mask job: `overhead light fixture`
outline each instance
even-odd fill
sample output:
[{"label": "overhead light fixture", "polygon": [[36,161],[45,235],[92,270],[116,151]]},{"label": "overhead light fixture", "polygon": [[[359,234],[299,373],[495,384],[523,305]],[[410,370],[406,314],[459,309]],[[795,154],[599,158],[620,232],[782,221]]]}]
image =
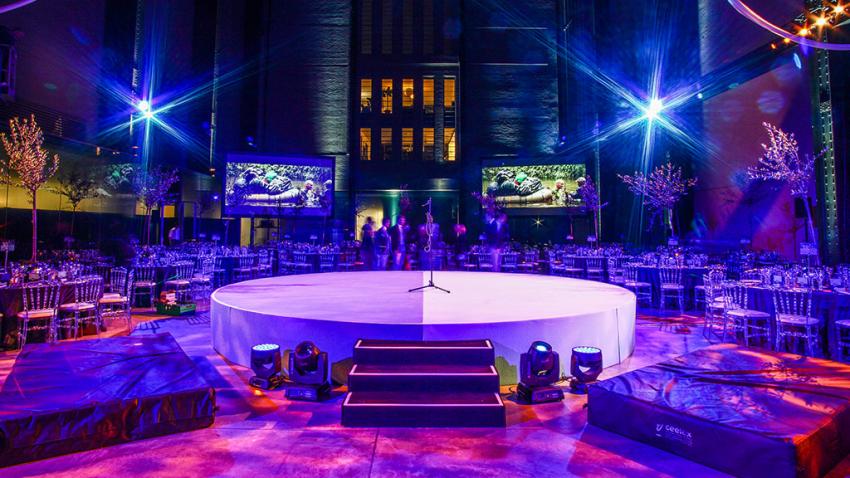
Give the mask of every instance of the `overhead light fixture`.
[{"label": "overhead light fixture", "polygon": [[330,394],[329,371],[329,364],[327,352],[321,352],[313,342],[305,341],[298,344],[289,356],[288,371],[289,379],[292,383],[288,384],[285,395],[289,399],[297,400],[318,401],[328,398]]},{"label": "overhead light fixture", "polygon": [[256,375],[249,380],[249,385],[253,387],[268,390],[276,388],[283,383],[281,357],[279,344],[259,344],[252,347],[250,361],[252,370]]},{"label": "overhead light fixture", "polygon": [[570,372],[572,376],[571,385],[571,389],[574,393],[583,394],[587,393],[587,386],[596,381],[603,370],[603,365],[602,352],[600,348],[589,346],[579,346],[572,349],[571,363]]},{"label": "overhead light fixture", "polygon": [[564,398],[563,390],[553,385],[560,379],[560,362],[558,353],[554,351],[551,345],[542,341],[534,341],[526,353],[520,355],[520,365],[521,380],[517,387],[517,394],[519,399],[525,402],[533,404],[558,401]]}]

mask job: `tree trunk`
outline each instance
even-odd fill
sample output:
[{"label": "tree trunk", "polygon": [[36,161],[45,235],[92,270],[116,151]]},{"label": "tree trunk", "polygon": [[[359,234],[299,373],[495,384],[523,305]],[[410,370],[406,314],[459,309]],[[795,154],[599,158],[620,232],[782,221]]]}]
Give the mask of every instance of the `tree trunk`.
[{"label": "tree trunk", "polygon": [[36,192],[31,190],[32,208],[32,251],[31,262],[36,264],[37,258],[37,240],[37,207]]},{"label": "tree trunk", "polygon": [[152,211],[152,207],[146,207],[146,212],[144,224],[145,236],[145,245],[150,245],[150,232]]},{"label": "tree trunk", "polygon": [[77,208],[75,205],[72,209],[72,215],[70,227],[70,235],[73,239],[74,238],[75,218]]},{"label": "tree trunk", "polygon": [[668,229],[670,233],[670,238],[677,238],[676,233],[673,221],[673,210],[674,209],[670,208],[665,211],[665,213]]},{"label": "tree trunk", "polygon": [[[804,203],[804,208],[806,213],[809,242],[814,243],[817,248],[819,242],[815,233],[813,219],[808,199],[808,197],[804,196],[800,199],[802,199]],[[819,262],[819,254],[815,259],[815,263],[818,264]],[[818,255],[819,253],[819,247],[818,249]]]}]

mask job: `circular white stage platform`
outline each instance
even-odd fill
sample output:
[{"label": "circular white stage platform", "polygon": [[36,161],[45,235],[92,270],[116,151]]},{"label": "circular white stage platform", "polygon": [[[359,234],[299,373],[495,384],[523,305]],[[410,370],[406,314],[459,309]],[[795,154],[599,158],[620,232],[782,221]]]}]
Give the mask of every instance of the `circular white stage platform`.
[{"label": "circular white stage platform", "polygon": [[494,343],[497,357],[501,356],[512,366],[518,366],[519,357],[534,340],[545,340],[561,353],[561,369],[568,369],[571,348],[580,344],[602,348],[605,366],[614,365],[631,355],[634,348],[636,301],[633,292],[606,283],[542,275],[466,272],[434,272],[435,284],[450,290],[450,294],[432,289],[412,293],[407,290],[428,283],[428,272],[391,271],[329,273],[286,276],[240,282],[220,288],[212,294],[211,315],[213,346],[221,355],[234,362],[248,367],[251,346],[261,343],[276,343],[289,350],[302,340],[313,340],[335,363],[351,357],[355,341],[361,338],[415,340],[489,339]]}]

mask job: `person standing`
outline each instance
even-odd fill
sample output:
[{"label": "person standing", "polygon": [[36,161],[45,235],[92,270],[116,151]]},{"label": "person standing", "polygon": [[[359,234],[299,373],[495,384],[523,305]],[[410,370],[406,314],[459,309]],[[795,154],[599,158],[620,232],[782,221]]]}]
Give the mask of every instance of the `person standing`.
[{"label": "person standing", "polygon": [[375,224],[374,220],[371,216],[366,218],[366,222],[361,229],[361,258],[366,268],[371,269],[374,262],[374,228]]},{"label": "person standing", "polygon": [[390,230],[390,234],[393,257],[393,270],[403,270],[405,265],[408,239],[407,235],[408,231],[408,227],[406,223],[406,217],[401,214],[398,218],[397,223]]},{"label": "person standing", "polygon": [[375,260],[374,269],[379,270],[386,270],[391,250],[390,225],[390,221],[389,217],[384,217],[382,220],[382,225],[375,233]]}]

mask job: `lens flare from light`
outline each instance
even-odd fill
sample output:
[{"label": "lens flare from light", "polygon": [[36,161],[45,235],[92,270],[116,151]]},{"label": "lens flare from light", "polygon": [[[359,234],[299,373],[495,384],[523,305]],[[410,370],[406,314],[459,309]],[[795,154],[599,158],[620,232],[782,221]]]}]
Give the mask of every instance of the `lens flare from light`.
[{"label": "lens flare from light", "polygon": [[658,98],[653,98],[650,102],[646,109],[646,117],[649,121],[653,121],[658,118],[663,110],[664,106],[662,100]]}]

